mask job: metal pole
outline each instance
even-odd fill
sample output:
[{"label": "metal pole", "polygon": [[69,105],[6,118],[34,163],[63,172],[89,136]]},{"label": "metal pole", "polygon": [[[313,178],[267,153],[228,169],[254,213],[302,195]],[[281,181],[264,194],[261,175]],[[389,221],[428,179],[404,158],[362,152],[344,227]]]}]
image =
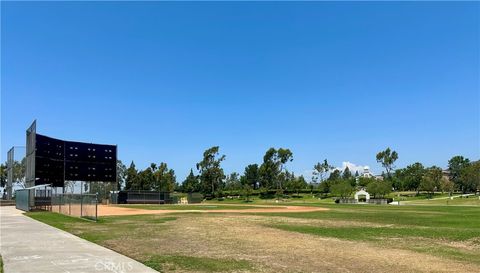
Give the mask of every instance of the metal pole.
[{"label": "metal pole", "polygon": [[97,221],[98,215],[98,191],[96,194],[95,212],[95,221]]},{"label": "metal pole", "polygon": [[84,216],[83,215],[83,181],[81,181],[81,186],[80,201],[80,217]]}]

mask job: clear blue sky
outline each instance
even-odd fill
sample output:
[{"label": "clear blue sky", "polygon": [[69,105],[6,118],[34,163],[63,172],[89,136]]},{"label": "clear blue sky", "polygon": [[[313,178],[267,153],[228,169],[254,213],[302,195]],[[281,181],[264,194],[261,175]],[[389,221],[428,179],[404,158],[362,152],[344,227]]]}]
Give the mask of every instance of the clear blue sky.
[{"label": "clear blue sky", "polygon": [[325,158],[338,167],[346,160],[358,165],[369,165],[376,173],[382,170],[375,161],[375,153],[389,146],[399,152],[398,168],[419,160],[426,165],[445,166],[452,155],[463,155],[473,159],[480,159],[479,36],[479,3],[427,3],[423,2],[391,3],[302,2],[190,3],[155,2],[129,3],[96,2],[54,3],[1,2],[1,154],[4,161],[9,146],[25,144],[25,130],[33,119],[38,119],[38,133],[70,140],[118,144],[119,158],[128,164],[133,160],[142,169],[152,162],[166,162],[175,169],[179,182],[202,156],[202,151],[216,144],[227,157],[223,166],[227,172],[241,172],[247,164],[261,162],[264,152],[270,147],[287,147],[294,152],[294,160],[287,168],[300,175]]}]

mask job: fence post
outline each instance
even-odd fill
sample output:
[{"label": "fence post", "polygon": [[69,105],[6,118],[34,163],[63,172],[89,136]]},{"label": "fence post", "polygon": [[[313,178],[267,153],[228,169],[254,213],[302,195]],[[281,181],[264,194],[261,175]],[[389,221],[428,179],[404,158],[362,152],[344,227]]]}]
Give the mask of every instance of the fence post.
[{"label": "fence post", "polygon": [[95,221],[97,221],[98,215],[98,193],[96,193],[95,206]]},{"label": "fence post", "polygon": [[80,197],[80,202],[81,200],[80,205],[80,217],[84,216],[83,215],[83,193]]},{"label": "fence post", "polygon": [[69,200],[69,214],[67,215],[71,215],[71,198],[67,199]]}]

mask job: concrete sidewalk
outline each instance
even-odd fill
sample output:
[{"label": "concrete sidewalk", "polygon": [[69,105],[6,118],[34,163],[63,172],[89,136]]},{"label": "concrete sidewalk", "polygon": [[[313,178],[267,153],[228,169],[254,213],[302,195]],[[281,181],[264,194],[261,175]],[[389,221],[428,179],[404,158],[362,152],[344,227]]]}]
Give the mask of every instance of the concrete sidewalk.
[{"label": "concrete sidewalk", "polygon": [[37,221],[23,215],[21,211],[10,206],[0,208],[0,250],[3,260],[5,273],[91,273],[99,272],[132,273],[151,273],[156,271],[132,259],[63,231]]}]

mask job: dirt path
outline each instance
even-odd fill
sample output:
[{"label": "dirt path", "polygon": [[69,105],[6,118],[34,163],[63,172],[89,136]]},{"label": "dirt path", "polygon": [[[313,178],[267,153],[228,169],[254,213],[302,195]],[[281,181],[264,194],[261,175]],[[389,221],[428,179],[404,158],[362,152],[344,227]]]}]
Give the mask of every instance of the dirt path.
[{"label": "dirt path", "polygon": [[292,206],[272,206],[256,205],[249,209],[217,209],[201,210],[197,209],[185,210],[174,210],[170,209],[162,210],[149,210],[145,209],[133,208],[122,207],[110,205],[98,205],[98,216],[109,216],[132,215],[159,214],[176,213],[198,212],[209,213],[216,213],[220,212],[225,213],[261,213],[284,212],[303,212],[324,211],[329,209],[316,207]]}]

